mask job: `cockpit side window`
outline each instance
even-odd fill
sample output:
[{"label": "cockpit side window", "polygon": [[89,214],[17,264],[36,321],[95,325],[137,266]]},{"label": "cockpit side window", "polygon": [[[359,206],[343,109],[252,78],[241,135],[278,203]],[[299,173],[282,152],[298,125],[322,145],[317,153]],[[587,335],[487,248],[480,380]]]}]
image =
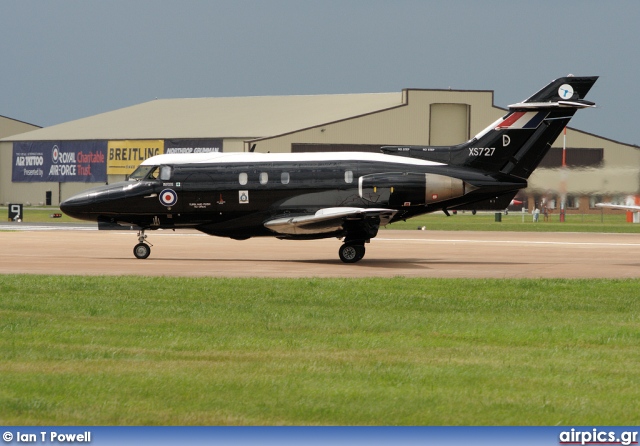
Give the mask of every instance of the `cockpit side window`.
[{"label": "cockpit side window", "polygon": [[167,181],[171,179],[172,171],[173,170],[171,166],[161,166],[160,170],[160,174],[159,176],[160,180]]},{"label": "cockpit side window", "polygon": [[157,166],[147,165],[141,165],[130,175],[129,179],[133,180],[152,179],[157,178],[157,171],[156,173]]}]

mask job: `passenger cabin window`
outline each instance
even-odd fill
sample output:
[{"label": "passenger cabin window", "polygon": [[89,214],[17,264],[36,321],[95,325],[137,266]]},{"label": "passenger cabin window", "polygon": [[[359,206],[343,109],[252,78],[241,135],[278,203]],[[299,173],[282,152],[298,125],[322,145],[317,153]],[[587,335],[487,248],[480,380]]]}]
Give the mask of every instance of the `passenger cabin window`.
[{"label": "passenger cabin window", "polygon": [[282,172],[281,175],[281,183],[284,184],[289,184],[290,178],[290,176],[288,172]]},{"label": "passenger cabin window", "polygon": [[261,172],[259,176],[259,181],[261,185],[263,185],[267,184],[268,180],[268,173],[264,172]]},{"label": "passenger cabin window", "polygon": [[159,179],[165,181],[166,181],[170,180],[172,173],[172,168],[169,166],[162,166],[160,169],[160,174]]},{"label": "passenger cabin window", "polygon": [[240,185],[246,185],[248,181],[248,174],[243,172],[239,174],[239,181]]},{"label": "passenger cabin window", "polygon": [[353,172],[351,171],[345,171],[345,176],[344,176],[346,184],[347,183],[352,183],[353,181]]}]

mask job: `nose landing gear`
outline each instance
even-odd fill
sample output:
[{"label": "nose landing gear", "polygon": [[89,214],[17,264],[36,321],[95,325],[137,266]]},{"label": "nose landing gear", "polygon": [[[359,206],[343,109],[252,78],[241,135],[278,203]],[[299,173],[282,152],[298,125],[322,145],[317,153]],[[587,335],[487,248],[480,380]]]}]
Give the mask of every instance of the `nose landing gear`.
[{"label": "nose landing gear", "polygon": [[139,243],[134,247],[133,252],[135,257],[139,259],[146,259],[150,254],[151,250],[150,246],[154,246],[152,244],[146,241],[147,235],[144,234],[144,229],[141,229],[138,233],[138,239]]}]

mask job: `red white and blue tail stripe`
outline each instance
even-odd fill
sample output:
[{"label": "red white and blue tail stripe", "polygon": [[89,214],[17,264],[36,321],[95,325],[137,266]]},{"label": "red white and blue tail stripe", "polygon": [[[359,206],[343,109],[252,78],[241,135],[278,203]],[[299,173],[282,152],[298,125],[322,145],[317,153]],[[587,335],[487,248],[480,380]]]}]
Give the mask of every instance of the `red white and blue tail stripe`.
[{"label": "red white and blue tail stripe", "polygon": [[548,111],[532,111],[530,112],[513,112],[508,114],[495,128],[496,130],[503,129],[536,129],[548,114]]}]

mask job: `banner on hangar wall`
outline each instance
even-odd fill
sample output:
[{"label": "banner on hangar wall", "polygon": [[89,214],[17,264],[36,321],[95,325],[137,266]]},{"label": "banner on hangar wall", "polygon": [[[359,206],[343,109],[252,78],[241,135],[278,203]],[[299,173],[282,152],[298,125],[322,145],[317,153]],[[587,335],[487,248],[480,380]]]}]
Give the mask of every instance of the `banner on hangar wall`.
[{"label": "banner on hangar wall", "polygon": [[12,182],[106,182],[106,159],[107,145],[105,141],[18,141],[13,143],[12,174]]},{"label": "banner on hangar wall", "polygon": [[107,175],[129,175],[145,160],[153,156],[163,154],[180,154],[203,153],[222,152],[223,148],[223,139],[170,139],[166,140],[114,140],[108,142]]},{"label": "banner on hangar wall", "polygon": [[153,156],[164,154],[164,140],[113,140],[108,142],[107,175],[129,175],[145,160]]},{"label": "banner on hangar wall", "polygon": [[172,139],[164,141],[165,153],[168,154],[181,154],[202,153],[223,152],[223,139]]}]

